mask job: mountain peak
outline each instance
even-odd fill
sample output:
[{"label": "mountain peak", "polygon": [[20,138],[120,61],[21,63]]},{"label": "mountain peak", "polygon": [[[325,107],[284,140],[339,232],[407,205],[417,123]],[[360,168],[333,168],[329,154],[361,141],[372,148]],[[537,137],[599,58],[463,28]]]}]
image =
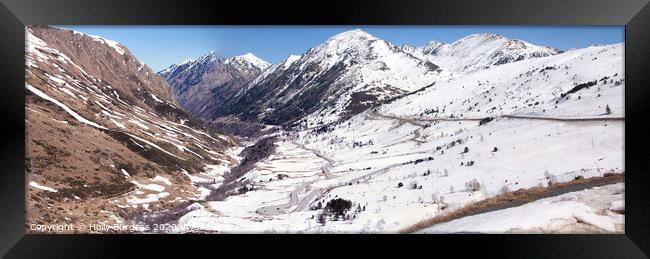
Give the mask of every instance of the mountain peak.
[{"label": "mountain peak", "polygon": [[472,41],[488,42],[495,41],[499,41],[501,40],[505,41],[509,40],[505,37],[501,35],[489,32],[484,32],[486,33],[479,33],[471,34],[460,39],[453,43],[455,44],[459,44],[463,42]]},{"label": "mountain peak", "polygon": [[246,53],[242,55],[237,56],[235,57],[239,57],[249,59],[258,59],[258,57],[256,57],[253,53],[249,52],[247,53]]},{"label": "mountain peak", "polygon": [[335,35],[328,40],[335,40],[339,41],[344,40],[348,41],[353,40],[360,40],[364,41],[367,40],[378,39],[377,38],[370,34],[360,29],[356,29],[352,30],[346,31]]},{"label": "mountain peak", "polygon": [[195,60],[188,58],[185,59],[176,64],[178,66],[193,62]]},{"label": "mountain peak", "polygon": [[210,51],[203,55],[194,62],[195,63],[213,62],[214,61],[218,58],[216,53],[214,50],[210,50]]},{"label": "mountain peak", "polygon": [[265,69],[271,65],[267,61],[263,60],[256,56],[252,53],[249,52],[242,55],[236,56],[229,58],[224,59],[224,64],[228,64],[234,61],[246,63],[257,67],[261,69]]},{"label": "mountain peak", "polygon": [[[347,64],[358,63],[360,59],[372,56],[373,55],[365,55],[373,51],[370,45],[379,41],[379,39],[360,29],[354,29],[337,34],[328,39],[316,47],[309,50],[301,59],[301,63],[314,63],[319,64],[322,68],[327,69],[336,64]],[[387,47],[387,42],[383,44]]]},{"label": "mountain peak", "polygon": [[425,46],[438,46],[446,44],[446,43],[434,40],[430,40],[432,41],[428,41]]},{"label": "mountain peak", "polygon": [[446,43],[438,41],[432,40],[428,42],[421,48],[423,53],[428,54],[435,54],[438,50],[440,48],[443,46],[447,45]]}]

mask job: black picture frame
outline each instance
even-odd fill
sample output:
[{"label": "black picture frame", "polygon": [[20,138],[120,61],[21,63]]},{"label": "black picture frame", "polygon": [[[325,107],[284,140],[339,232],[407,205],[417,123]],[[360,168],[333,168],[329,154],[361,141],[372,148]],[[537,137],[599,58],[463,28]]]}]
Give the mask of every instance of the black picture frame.
[{"label": "black picture frame", "polygon": [[[24,0],[0,0],[0,112],[2,116],[0,124],[0,203],[3,207],[0,211],[0,253],[11,258],[49,258],[92,257],[167,254],[175,250],[187,257],[192,253],[214,252],[214,256],[276,253],[287,256],[297,248],[305,248],[307,253],[335,256],[339,246],[352,248],[351,252],[360,254],[379,252],[386,256],[390,253],[400,256],[432,255],[443,256],[445,249],[453,249],[454,253],[512,258],[542,257],[547,258],[646,258],[650,251],[650,183],[647,166],[650,156],[650,127],[648,123],[648,112],[650,52],[650,6],[647,0],[590,0],[536,1],[505,0],[491,1],[435,1],[397,0],[385,1],[359,0],[355,1],[335,0],[314,2],[244,1],[175,1],[167,0],[95,1],[71,0],[48,1]],[[173,25],[241,24],[246,25],[501,25],[625,25],[625,110],[626,115],[625,138],[626,197],[625,234],[593,235],[301,235],[59,235],[25,234],[24,115],[24,43],[25,24],[74,25]]]}]

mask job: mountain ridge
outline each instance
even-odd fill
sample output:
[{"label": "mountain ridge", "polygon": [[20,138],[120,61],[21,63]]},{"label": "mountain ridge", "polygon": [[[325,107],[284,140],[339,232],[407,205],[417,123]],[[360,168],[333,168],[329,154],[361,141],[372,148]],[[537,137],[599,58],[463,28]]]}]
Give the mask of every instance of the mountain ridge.
[{"label": "mountain ridge", "polygon": [[[147,211],[150,207],[176,203],[168,198],[191,199],[199,193],[192,183],[192,177],[210,171],[210,166],[227,166],[238,161],[228,150],[238,146],[230,136],[218,134],[178,106],[168,83],[132,55],[125,46],[109,40],[72,31],[45,26],[27,26],[26,30],[25,63],[25,166],[27,186],[27,222],[108,222],[116,223],[116,215],[127,221],[133,216]],[[88,210],[96,212],[106,210],[112,213],[89,214]],[[164,185],[155,183],[162,181]]]},{"label": "mountain ridge", "polygon": [[451,43],[446,43],[434,40],[429,42],[423,46],[417,47],[407,46],[406,49],[418,57],[437,63],[446,68],[459,73],[470,73],[478,71],[494,66],[523,60],[531,58],[545,57],[562,53],[562,51],[550,47],[538,46],[522,40],[516,39],[509,39],[501,35],[489,33],[477,33],[468,35]]},{"label": "mountain ridge", "polygon": [[[277,124],[293,124],[300,120],[309,125],[326,123],[343,120],[365,109],[378,105],[382,102],[420,89],[440,80],[447,80],[456,74],[467,74],[500,65],[528,59],[554,55],[562,52],[553,48],[537,46],[521,40],[511,40],[495,33],[480,33],[468,35],[452,43],[448,43],[432,40],[423,46],[396,45],[376,37],[360,29],[355,29],[336,34],[299,56],[293,55],[275,64],[264,67],[254,78],[250,77],[227,80],[219,84],[236,84],[237,88],[218,100],[219,104],[200,111],[195,108],[189,110],[205,120],[209,120],[225,116],[233,116],[249,121]],[[193,62],[172,65],[163,71],[175,69],[190,70]],[[182,89],[197,82],[177,83],[165,76],[170,85],[177,85],[176,89]],[[442,74],[439,78],[427,74],[427,69]],[[201,58],[209,57],[216,59],[212,51]],[[401,58],[406,64],[398,64]],[[382,49],[378,53],[375,48]],[[201,97],[193,96],[193,100]],[[387,63],[393,62],[389,67]]]}]

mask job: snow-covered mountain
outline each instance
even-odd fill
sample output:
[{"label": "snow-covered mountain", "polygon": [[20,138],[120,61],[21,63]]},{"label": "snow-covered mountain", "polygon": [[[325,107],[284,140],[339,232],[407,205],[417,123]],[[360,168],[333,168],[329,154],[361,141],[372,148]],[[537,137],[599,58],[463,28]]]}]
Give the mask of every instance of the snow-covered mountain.
[{"label": "snow-covered mountain", "polygon": [[313,125],[341,120],[354,115],[385,100],[419,89],[440,80],[445,80],[452,77],[451,73],[430,62],[415,57],[403,51],[398,47],[375,37],[361,30],[353,30],[338,34],[300,56],[293,56],[273,66],[238,93],[230,104],[216,115],[234,115],[247,120],[259,120],[271,124],[282,124],[291,123],[308,117],[308,124]]},{"label": "snow-covered mountain", "polygon": [[424,46],[418,47],[414,47],[406,45],[400,46],[406,51],[418,57],[435,63],[448,70],[459,73],[469,73],[495,66],[522,60],[553,55],[560,53],[562,52],[557,49],[535,45],[522,40],[512,40],[493,33],[482,33],[469,35],[450,44],[437,41],[430,41]]},{"label": "snow-covered mountain", "polygon": [[293,55],[272,66],[249,53],[235,58],[242,64],[232,69],[227,59],[219,59],[211,52],[196,61],[185,61],[172,65],[159,73],[174,87],[174,91],[182,107],[199,117],[208,120],[226,116],[235,117],[249,121],[259,121],[270,124],[282,124],[300,122],[308,128],[346,119],[368,108],[456,76],[469,73],[512,62],[554,55],[562,52],[553,48],[537,46],[521,40],[511,40],[499,35],[487,33],[469,35],[450,44],[434,41],[418,48],[405,45],[397,46],[357,29],[338,34],[300,56]]},{"label": "snow-covered mountain", "polygon": [[610,106],[611,114],[623,116],[624,112],[622,99],[624,80],[622,65],[623,44],[602,46],[594,46],[569,51],[548,57],[529,59],[497,66],[437,84],[419,93],[380,107],[380,112],[399,116],[423,118],[449,117],[466,118],[479,118],[511,115],[573,117],[586,116],[597,116],[605,113],[606,107]]},{"label": "snow-covered mountain", "polygon": [[[256,184],[256,190],[211,205],[220,212],[216,217],[205,208],[190,212],[179,220],[179,225],[223,231],[277,232],[397,233],[438,215],[448,215],[484,200],[517,191],[524,194],[531,188],[538,191],[560,184],[571,185],[584,179],[599,179],[603,182],[620,183],[624,172],[624,95],[623,44],[574,49],[560,54],[508,63],[438,81],[434,85],[354,115],[343,123],[334,124],[325,131],[314,128],[293,129],[279,136],[277,151],[241,177]],[[622,189],[611,199],[593,204],[595,195],[583,199],[581,193],[565,195],[557,206],[542,206],[529,221],[506,224],[491,216],[491,224],[465,225],[445,231],[488,232],[485,226],[521,233],[534,233],[542,229],[575,233],[576,229],[590,233],[621,232],[623,224],[619,206]],[[343,216],[330,215],[321,207],[338,198],[350,201],[351,209]],[[304,56],[289,65],[289,71],[303,63],[308,57]],[[599,213],[591,213],[592,209],[578,200],[599,208]],[[512,214],[505,210],[496,214],[504,217]],[[521,196],[512,195],[510,199],[518,203]],[[520,210],[513,217],[529,214]],[[271,68],[281,70],[280,63]]]},{"label": "snow-covered mountain", "polygon": [[138,61],[125,46],[110,40],[69,30],[43,26],[29,26],[26,31],[25,102],[27,201],[27,222],[118,222],[154,207],[174,206],[183,200],[192,199],[200,193],[191,184],[191,179],[207,171],[208,165],[225,167],[236,162],[235,156],[227,151],[236,144],[229,136],[216,134],[178,106],[169,85],[144,64]]},{"label": "snow-covered mountain", "polygon": [[187,59],[158,72],[173,88],[177,99],[181,106],[188,111],[198,117],[204,119],[211,119],[216,110],[221,109],[222,105],[231,98],[235,94],[240,91],[242,86],[256,78],[260,73],[270,66],[270,64],[250,53],[238,56],[226,58],[220,58],[212,51],[195,60]]}]

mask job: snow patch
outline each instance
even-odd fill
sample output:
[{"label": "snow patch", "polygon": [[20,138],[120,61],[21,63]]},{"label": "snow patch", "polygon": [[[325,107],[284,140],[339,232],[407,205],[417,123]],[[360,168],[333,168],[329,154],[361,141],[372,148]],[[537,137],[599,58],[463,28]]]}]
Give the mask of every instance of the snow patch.
[{"label": "snow patch", "polygon": [[172,184],[170,180],[167,178],[157,175],[153,178],[153,181],[157,181],[162,182],[168,185],[171,185]]},{"label": "snow patch", "polygon": [[51,192],[58,192],[57,190],[47,186],[41,185],[33,181],[29,183],[29,185],[37,189],[43,190]]},{"label": "snow patch", "polygon": [[62,108],[69,114],[79,121],[83,123],[87,124],[100,129],[108,129],[96,123],[91,121],[84,118],[62,103],[55,99],[47,95],[36,88],[28,84],[25,84],[26,89],[30,90],[32,92],[40,97],[53,103]]}]

